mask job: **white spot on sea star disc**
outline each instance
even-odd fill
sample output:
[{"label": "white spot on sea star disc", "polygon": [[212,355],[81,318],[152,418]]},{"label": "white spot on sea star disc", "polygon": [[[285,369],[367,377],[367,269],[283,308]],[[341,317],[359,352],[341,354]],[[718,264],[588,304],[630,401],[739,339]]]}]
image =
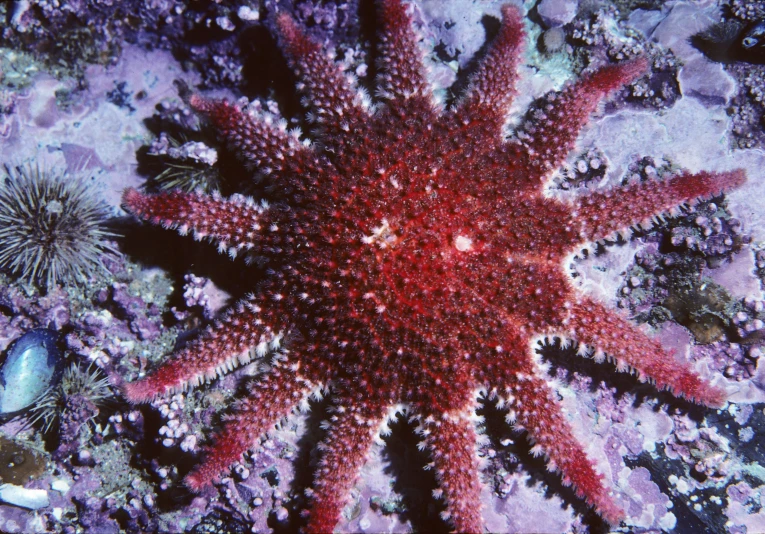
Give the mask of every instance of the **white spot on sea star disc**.
[{"label": "white spot on sea star disc", "polygon": [[454,241],[454,245],[457,250],[461,252],[465,252],[472,249],[472,240],[466,236],[458,235]]}]

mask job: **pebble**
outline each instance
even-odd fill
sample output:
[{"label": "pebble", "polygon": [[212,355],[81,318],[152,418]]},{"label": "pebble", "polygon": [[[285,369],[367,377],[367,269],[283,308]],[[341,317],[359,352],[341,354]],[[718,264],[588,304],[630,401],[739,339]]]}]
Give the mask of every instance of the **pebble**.
[{"label": "pebble", "polygon": [[49,506],[50,503],[47,491],[42,489],[29,489],[19,486],[11,484],[0,485],[0,501],[9,504],[32,510],[35,510]]},{"label": "pebble", "polygon": [[62,494],[66,494],[69,490],[71,486],[66,480],[61,479],[57,479],[51,482],[51,489],[52,489]]},{"label": "pebble", "polygon": [[277,521],[282,522],[286,521],[289,515],[288,511],[284,506],[280,507],[276,510],[276,517]]}]

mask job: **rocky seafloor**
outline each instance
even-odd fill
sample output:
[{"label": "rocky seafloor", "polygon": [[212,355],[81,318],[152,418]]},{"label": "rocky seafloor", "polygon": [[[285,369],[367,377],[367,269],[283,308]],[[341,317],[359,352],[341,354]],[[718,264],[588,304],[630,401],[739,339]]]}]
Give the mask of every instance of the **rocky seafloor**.
[{"label": "rocky seafloor", "polygon": [[[370,89],[376,16],[370,2],[331,0],[176,2],[19,0],[0,5],[0,163],[6,167],[4,180],[36,172],[86,186],[103,232],[92,244],[97,259],[63,266],[72,274],[52,283],[5,260],[0,278],[0,373],[6,389],[25,392],[28,385],[9,363],[26,335],[54,336],[38,366],[50,373],[51,387],[29,407],[7,409],[0,426],[0,532],[293,532],[299,528],[325,406],[320,402],[282,423],[217,486],[194,495],[181,482],[246,379],[260,371],[253,363],[199,389],[131,407],[119,394],[120,385],[156,363],[251,287],[252,272],[218,254],[213,246],[140,225],[119,207],[125,187],[204,189],[258,193],[246,170],[216,140],[182,100],[188,90],[276,107],[297,127],[303,114],[291,75],[271,35],[276,12],[287,10],[318,39],[338,47],[336,57]],[[678,168],[717,170],[745,168],[749,180],[743,188],[683,211],[627,238],[597,246],[571,264],[577,285],[651,328],[660,341],[730,394],[724,410],[701,409],[583,357],[551,338],[537,348],[549,365],[571,424],[628,513],[618,532],[765,532],[765,365],[758,365],[765,348],[765,2],[732,0],[670,1],[541,0],[524,2],[529,38],[509,127],[519,122],[530,103],[593,64],[646,56],[652,73],[618,93],[593,118],[568,161],[549,184],[563,195],[584,186],[611,186],[635,180],[656,179]],[[531,453],[524,437],[504,424],[504,416],[489,404],[483,408],[489,440],[483,445],[485,525],[491,532],[605,532],[610,528]],[[384,446],[374,449],[337,530],[345,532],[432,532],[448,530],[431,495],[435,481],[421,470],[428,461],[410,424],[400,420]],[[448,101],[463,85],[472,60],[497,29],[496,17],[504,0],[416,0],[414,15],[437,92]],[[24,253],[4,237],[0,253],[25,260]],[[0,204],[0,236],[8,224]],[[55,214],[61,205],[39,206]]]}]

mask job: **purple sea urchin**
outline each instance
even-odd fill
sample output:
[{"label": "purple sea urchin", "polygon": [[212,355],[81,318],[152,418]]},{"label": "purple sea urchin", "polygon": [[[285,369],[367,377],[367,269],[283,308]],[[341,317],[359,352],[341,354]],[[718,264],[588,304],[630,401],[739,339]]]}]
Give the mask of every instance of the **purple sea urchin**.
[{"label": "purple sea urchin", "polygon": [[60,384],[48,390],[36,403],[33,408],[32,424],[40,421],[44,432],[56,429],[58,445],[53,453],[54,458],[67,458],[78,450],[83,439],[83,432],[89,428],[93,431],[93,420],[100,414],[100,406],[111,394],[109,379],[102,374],[99,369],[91,365],[86,368],[74,363],[64,372]]},{"label": "purple sea urchin", "polygon": [[221,179],[219,171],[215,164],[217,160],[217,150],[209,147],[203,142],[186,140],[185,138],[177,139],[164,133],[150,146],[149,155],[159,158],[165,168],[151,180],[151,184],[160,190],[178,190],[186,192],[192,192],[198,190],[208,192],[219,189]]},{"label": "purple sea urchin", "polygon": [[35,164],[15,166],[6,165],[2,170],[0,188],[0,269],[8,271],[21,279],[39,286],[49,288],[56,284],[81,284],[105,269],[101,258],[116,252],[108,241],[113,235],[102,226],[106,217],[105,208],[88,189],[83,180],[60,176],[42,169]]}]

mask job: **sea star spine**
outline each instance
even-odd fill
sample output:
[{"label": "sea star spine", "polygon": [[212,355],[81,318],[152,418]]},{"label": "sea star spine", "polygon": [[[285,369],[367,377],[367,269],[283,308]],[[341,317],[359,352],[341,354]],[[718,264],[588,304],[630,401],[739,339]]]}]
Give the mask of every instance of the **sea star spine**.
[{"label": "sea star spine", "polygon": [[127,399],[134,403],[147,402],[158,396],[184,390],[188,387],[195,387],[250,361],[256,355],[262,355],[279,346],[281,336],[262,324],[263,316],[259,307],[250,299],[239,303],[215,324],[206,328],[202,335],[192,341],[184,348],[176,352],[171,360],[147,377],[124,386],[124,392]]},{"label": "sea star spine", "polygon": [[526,430],[529,442],[533,445],[531,452],[535,455],[544,454],[548,460],[548,468],[552,471],[560,471],[564,485],[573,485],[578,495],[594,507],[602,517],[612,524],[618,524],[625,514],[617,503],[579,441],[575,437],[572,429],[563,414],[555,393],[539,370],[529,343],[519,336],[506,336],[502,343],[503,352],[509,352],[510,358],[500,360],[487,360],[483,368],[489,388],[488,395],[498,397],[500,408],[507,410],[507,420],[517,430]]},{"label": "sea star spine", "polygon": [[549,93],[543,107],[535,112],[531,121],[525,123],[517,135],[523,148],[522,152],[530,157],[529,165],[536,172],[529,172],[527,184],[531,188],[539,187],[540,181],[546,181],[550,172],[560,166],[573,148],[581,130],[604,97],[645,73],[648,65],[646,60],[641,58],[630,62],[603,67],[584,76],[574,83],[570,84],[559,93]]},{"label": "sea star spine", "polygon": [[368,115],[365,110],[366,104],[361,93],[353,89],[349,80],[337,65],[316,42],[310,39],[290,16],[285,14],[278,17],[277,22],[284,49],[297,76],[302,82],[298,84],[298,89],[309,96],[310,107],[314,110],[315,115],[309,117],[309,121],[319,123],[325,135],[335,137],[349,131],[350,124],[358,122]]},{"label": "sea star spine", "polygon": [[562,414],[560,404],[555,400],[553,392],[546,381],[529,368],[525,373],[519,373],[525,385],[505,392],[506,397],[512,411],[510,418],[518,429],[526,429],[533,446],[531,452],[536,455],[545,454],[548,460],[548,469],[552,471],[560,471],[564,486],[573,485],[578,496],[584,499],[597,510],[600,515],[610,523],[616,525],[624,518],[624,512],[615,501],[612,493],[603,482],[603,476],[595,470],[594,465],[575,436],[570,426]]},{"label": "sea star spine", "polygon": [[384,414],[379,410],[363,405],[336,405],[329,421],[327,435],[318,448],[324,452],[317,468],[315,486],[308,492],[313,504],[307,513],[308,519],[307,532],[332,532],[339,520],[342,509],[349,500],[350,490],[357,479],[361,468],[367,459],[369,449],[379,435],[384,419]]},{"label": "sea star spine", "polygon": [[739,169],[733,171],[716,173],[702,172],[695,174],[684,172],[661,181],[651,181],[632,185],[625,188],[612,189],[602,192],[594,192],[580,198],[576,204],[576,210],[582,223],[582,242],[597,241],[629,226],[646,222],[655,214],[669,211],[684,203],[695,204],[703,199],[724,193],[742,185],[746,179],[745,173]]},{"label": "sea star spine", "polygon": [[502,7],[502,19],[499,32],[485,58],[471,78],[471,83],[465,96],[458,109],[465,110],[457,113],[466,117],[480,117],[490,123],[494,128],[493,135],[499,135],[499,128],[504,124],[509,106],[516,92],[517,66],[523,56],[524,36],[521,14],[515,6],[506,5]]},{"label": "sea star spine", "polygon": [[415,95],[430,96],[431,89],[422,73],[422,55],[419,51],[416,36],[411,30],[410,17],[406,11],[406,6],[397,2],[382,2],[379,8],[381,31],[379,51],[380,51],[380,66],[383,72],[377,79],[378,96],[387,100],[392,100],[398,97],[406,99]]},{"label": "sea star spine", "polygon": [[223,427],[214,437],[215,446],[207,448],[205,460],[193,470],[185,479],[187,486],[193,490],[198,491],[214,482],[219,481],[222,474],[228,471],[232,464],[241,460],[243,454],[254,446],[256,439],[274,427],[279,420],[288,415],[296,405],[301,403],[317,386],[306,378],[299,365],[285,360],[277,363],[263,379],[249,385],[249,395],[237,403],[232,414],[227,417]]},{"label": "sea star spine", "polygon": [[[199,385],[251,360],[253,347],[256,354],[262,355],[279,345],[281,335],[263,324],[264,313],[254,296],[241,302],[215,325],[206,329],[203,335],[178,352],[170,362],[145,379],[125,385],[125,393],[130,402],[144,402],[160,395]],[[225,200],[216,195],[211,198],[195,193],[171,192],[149,196],[128,188],[123,195],[124,206],[137,216],[168,228],[175,228],[183,235],[192,230],[196,239],[209,238],[218,241],[218,250],[234,258],[241,251],[259,251],[257,245],[260,238],[260,220],[265,211],[264,207],[242,197]]]},{"label": "sea star spine", "polygon": [[297,130],[287,131],[287,124],[285,120],[269,112],[245,112],[237,106],[225,101],[207,100],[196,94],[190,97],[189,102],[192,108],[211,119],[219,134],[240,157],[244,161],[259,172],[265,175],[281,176],[287,169],[300,171],[296,164],[310,158],[310,154],[306,147],[300,142]]},{"label": "sea star spine", "polygon": [[479,418],[475,416],[475,405],[471,405],[467,410],[444,417],[434,416],[425,418],[416,431],[425,438],[419,447],[429,449],[433,462],[428,466],[434,470],[439,487],[433,494],[446,502],[446,511],[442,514],[444,519],[450,521],[456,532],[481,532],[483,528],[480,497],[482,484],[478,476],[480,465],[476,450],[478,439],[475,428]]},{"label": "sea star spine", "polygon": [[577,303],[572,306],[568,323],[571,336],[596,348],[596,358],[601,360],[604,353],[616,360],[618,371],[637,370],[639,378],[644,381],[650,378],[659,389],[665,389],[677,396],[682,396],[691,401],[713,407],[719,407],[726,401],[724,391],[709,384],[692,371],[689,365],[678,361],[674,354],[663,349],[660,344],[614,313],[602,315],[605,310],[603,305],[582,296]]},{"label": "sea star spine", "polygon": [[211,198],[198,193],[183,193],[174,191],[150,197],[142,194],[133,189],[127,189],[123,196],[123,205],[138,217],[151,220],[152,224],[160,224],[167,228],[175,228],[182,236],[192,230],[197,241],[206,238],[217,241],[219,252],[229,254],[233,259],[239,253],[252,250],[260,239],[261,219],[267,208],[241,196],[236,196],[224,200],[217,193]]}]

